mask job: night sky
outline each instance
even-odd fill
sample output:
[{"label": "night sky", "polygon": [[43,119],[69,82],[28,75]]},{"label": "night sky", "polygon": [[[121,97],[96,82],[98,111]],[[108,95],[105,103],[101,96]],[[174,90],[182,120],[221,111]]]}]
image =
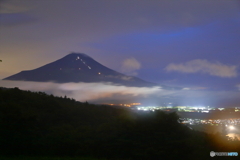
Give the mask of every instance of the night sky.
[{"label": "night sky", "polygon": [[[72,52],[86,53],[100,63],[110,68],[125,74],[135,76],[148,81],[164,85],[184,88],[180,92],[156,90],[152,88],[147,89],[122,87],[117,89],[112,86],[102,86],[95,84],[86,84],[84,88],[89,87],[88,92],[92,88],[97,90],[80,98],[70,94],[74,98],[81,100],[98,100],[104,102],[112,101],[117,94],[123,95],[120,99],[131,95],[135,97],[141,95],[146,101],[166,101],[170,96],[181,105],[204,105],[227,106],[240,106],[240,77],[239,73],[240,59],[240,1],[236,0],[20,0],[0,0],[0,60],[0,80],[23,70],[31,70],[61,58]],[[68,88],[79,84],[64,84],[60,86],[56,84],[46,84],[44,89],[61,88],[67,93],[73,90]],[[30,89],[35,85],[0,81],[0,85],[8,87],[20,86],[24,89]]]}]

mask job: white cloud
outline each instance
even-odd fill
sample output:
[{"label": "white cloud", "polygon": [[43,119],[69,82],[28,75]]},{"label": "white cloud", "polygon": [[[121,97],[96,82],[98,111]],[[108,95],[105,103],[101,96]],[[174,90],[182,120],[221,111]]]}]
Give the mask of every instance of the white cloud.
[{"label": "white cloud", "polygon": [[118,76],[117,76],[108,75],[104,77],[110,78],[121,79],[126,81],[130,81],[134,78],[133,77],[129,76],[122,76],[118,75]]},{"label": "white cloud", "polygon": [[170,94],[168,93],[163,91],[160,86],[152,87],[131,87],[115,85],[111,83],[85,83],[81,82],[77,83],[70,82],[72,83],[62,83],[46,82],[42,82],[20,81],[13,81],[4,80],[0,81],[0,86],[6,87],[9,88],[17,87],[24,90],[39,91],[46,92],[50,94],[53,94],[57,96],[62,96],[66,95],[71,98],[73,98],[79,101],[94,100],[110,97],[117,94],[117,95],[122,96],[126,95],[134,97],[138,96],[143,97],[147,97],[154,94],[159,93],[160,93],[164,95]]},{"label": "white cloud", "polygon": [[240,84],[236,85],[236,86],[240,92]]},{"label": "white cloud", "polygon": [[175,71],[185,73],[195,73],[199,72],[208,74],[213,76],[224,77],[236,77],[237,75],[237,66],[233,65],[226,65],[219,62],[212,63],[206,60],[198,59],[184,63],[176,64],[172,63],[168,65],[165,69],[165,70],[170,71]]},{"label": "white cloud", "polygon": [[137,72],[136,71],[141,68],[141,65],[139,61],[138,61],[134,58],[129,58],[127,59],[126,59],[123,61],[121,71],[129,75],[137,75]]},{"label": "white cloud", "polygon": [[[201,90],[186,88],[181,89],[183,90],[170,90],[164,89],[158,86],[154,87],[135,87],[117,86],[111,83],[81,83],[83,82],[75,83],[64,83],[42,82],[18,81],[14,81],[0,80],[0,86],[10,88],[17,87],[23,90],[38,91],[44,92],[58,96],[66,96],[70,98],[74,98],[75,100],[84,102],[84,101],[104,102],[117,101],[122,103],[128,101],[126,100],[134,101],[136,100],[142,102],[146,101],[150,102],[154,101],[159,102],[158,105],[163,101],[167,101],[176,100],[185,105],[193,104],[194,105],[199,102],[208,104],[212,102],[220,104],[225,101],[230,104],[236,101],[236,104],[240,104],[239,95],[240,97],[240,91],[210,91],[199,89]],[[236,86],[240,89],[240,85]]]}]

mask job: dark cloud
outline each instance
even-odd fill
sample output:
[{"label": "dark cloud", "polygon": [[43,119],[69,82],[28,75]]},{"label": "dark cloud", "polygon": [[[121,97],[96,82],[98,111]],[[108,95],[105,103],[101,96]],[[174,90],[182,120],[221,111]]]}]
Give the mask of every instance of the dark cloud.
[{"label": "dark cloud", "polygon": [[8,26],[6,27],[15,26],[17,25],[29,23],[37,21],[37,18],[35,18],[26,14],[22,13],[8,13],[6,14],[0,14],[0,25],[3,26]]},{"label": "dark cloud", "polygon": [[19,3],[19,1],[16,1],[12,0],[8,1],[2,0],[4,1],[0,1],[0,27],[4,27],[3,26],[7,27],[14,26],[22,24],[24,24],[32,22],[37,21],[37,18],[33,16],[30,12],[27,12],[30,10],[29,6],[25,6],[26,2],[22,1],[22,3]]}]

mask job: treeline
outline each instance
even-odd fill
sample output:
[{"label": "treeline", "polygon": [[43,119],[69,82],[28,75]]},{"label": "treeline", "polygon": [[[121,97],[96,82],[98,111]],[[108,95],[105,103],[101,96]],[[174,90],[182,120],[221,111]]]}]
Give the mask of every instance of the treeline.
[{"label": "treeline", "polygon": [[88,156],[97,158],[118,159],[176,159],[180,158],[191,159],[204,159],[209,158],[210,151],[226,152],[228,151],[240,153],[240,148],[239,141],[231,140],[230,142],[225,136],[220,134],[212,135],[192,130],[186,126],[179,123],[177,114],[173,113],[168,114],[160,111],[150,112],[146,112],[132,111],[126,108],[115,108],[108,106],[93,105],[86,102],[82,103],[66,97],[57,97],[40,92],[23,91],[16,88],[10,89],[0,88],[0,155],[9,156],[23,155],[30,156]]}]

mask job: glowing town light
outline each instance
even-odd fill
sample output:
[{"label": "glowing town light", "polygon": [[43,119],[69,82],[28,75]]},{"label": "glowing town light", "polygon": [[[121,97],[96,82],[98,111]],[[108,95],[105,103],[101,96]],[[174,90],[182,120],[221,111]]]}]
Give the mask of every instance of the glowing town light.
[{"label": "glowing town light", "polygon": [[231,130],[234,130],[236,128],[233,126],[229,126],[230,131]]},{"label": "glowing town light", "polygon": [[78,69],[81,70],[81,68]]},{"label": "glowing town light", "polygon": [[99,75],[102,73],[98,72]]}]

